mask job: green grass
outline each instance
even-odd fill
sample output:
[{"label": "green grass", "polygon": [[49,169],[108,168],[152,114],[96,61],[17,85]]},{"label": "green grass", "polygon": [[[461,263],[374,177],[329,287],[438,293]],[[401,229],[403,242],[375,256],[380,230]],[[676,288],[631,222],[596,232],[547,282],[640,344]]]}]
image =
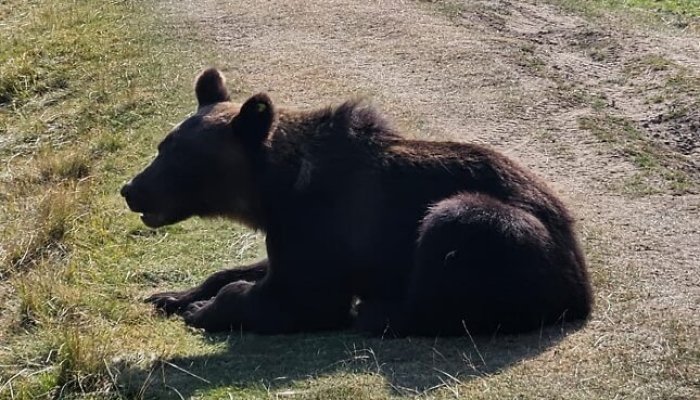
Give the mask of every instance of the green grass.
[{"label": "green grass", "polygon": [[[0,226],[0,274],[2,299],[7,307],[1,315],[0,398],[28,398],[120,395],[116,378],[120,372],[110,360],[128,352],[165,355],[183,347],[181,338],[165,343],[166,329],[183,331],[181,325],[154,318],[138,300],[156,283],[174,287],[190,284],[207,272],[208,260],[232,260],[225,252],[234,240],[249,240],[254,245],[239,258],[256,257],[256,241],[218,222],[203,228],[195,222],[158,233],[143,229],[136,217],[127,213],[116,192],[123,181],[146,162],[168,127],[192,109],[191,78],[206,63],[195,63],[185,56],[195,43],[177,43],[168,39],[165,29],[155,29],[155,15],[149,3],[82,0],[59,2],[48,0],[0,2],[0,149]],[[192,241],[206,242],[212,258],[188,250]],[[168,249],[155,246],[175,231],[182,235]],[[171,273],[171,267],[183,273]]]},{"label": "green grass", "polygon": [[637,75],[665,71],[669,70],[675,64],[660,55],[652,54],[650,55],[642,56],[628,63],[625,67],[624,72],[629,75]]},{"label": "green grass", "polygon": [[657,13],[661,16],[674,14],[679,16],[696,17],[700,17],[700,0],[591,0],[583,2],[568,0],[559,0],[571,7],[580,8],[594,12],[602,10],[616,10],[625,9]]},{"label": "green grass", "polygon": [[597,0],[598,2],[607,6],[618,7],[626,7],[665,12],[691,16],[700,16],[700,0]]},{"label": "green grass", "polygon": [[550,0],[551,3],[562,5],[566,9],[591,17],[607,17],[611,12],[627,20],[646,25],[664,26],[676,29],[687,29],[697,32],[700,15],[700,0],[588,0],[584,1],[574,0]]},{"label": "green grass", "polygon": [[602,113],[596,115],[579,118],[579,127],[587,130],[594,134],[599,140],[607,144],[624,156],[637,167],[638,173],[624,183],[620,188],[626,193],[635,195],[668,192],[679,194],[698,191],[697,178],[687,174],[693,168],[688,165],[684,159],[677,154],[646,138],[633,123],[626,119]]}]

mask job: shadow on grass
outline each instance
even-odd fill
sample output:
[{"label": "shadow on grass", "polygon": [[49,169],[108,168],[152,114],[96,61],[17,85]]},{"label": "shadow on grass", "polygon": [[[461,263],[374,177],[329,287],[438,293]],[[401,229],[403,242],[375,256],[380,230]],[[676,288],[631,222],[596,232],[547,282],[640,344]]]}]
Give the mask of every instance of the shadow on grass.
[{"label": "shadow on grass", "polygon": [[149,398],[186,398],[221,388],[229,388],[238,393],[254,393],[290,394],[309,380],[328,376],[355,374],[381,377],[386,383],[388,391],[394,395],[411,396],[479,377],[494,374],[522,360],[532,358],[553,346],[582,325],[581,324],[552,327],[531,334],[488,337],[382,339],[365,337],[347,332],[306,335],[272,336],[242,335],[202,335],[204,340],[224,345],[222,351],[198,356],[157,360],[149,371],[136,367],[123,367],[118,383],[122,392],[131,396]]}]

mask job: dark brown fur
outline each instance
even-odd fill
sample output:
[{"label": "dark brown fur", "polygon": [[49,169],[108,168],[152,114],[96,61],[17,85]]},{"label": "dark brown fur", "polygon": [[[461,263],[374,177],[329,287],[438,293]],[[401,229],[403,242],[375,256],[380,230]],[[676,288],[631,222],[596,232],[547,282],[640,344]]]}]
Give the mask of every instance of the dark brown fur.
[{"label": "dark brown fur", "polygon": [[[147,299],[166,312],[180,312],[188,324],[214,331],[242,328],[261,333],[280,333],[344,328],[353,322],[361,330],[379,335],[389,329],[398,334],[449,335],[470,332],[522,332],[559,321],[586,319],[591,310],[592,296],[585,261],[572,229],[573,221],[563,205],[540,180],[504,156],[482,146],[461,143],[415,141],[401,138],[370,105],[353,101],[315,111],[275,110],[267,95],[256,95],[240,107],[228,102],[228,95],[220,90],[224,81],[211,81],[212,72],[196,84],[201,109],[167,137],[156,160],[121,191],[132,209],[144,213],[144,222],[152,226],[173,223],[193,215],[230,217],[266,233],[267,259],[250,267],[221,271],[190,291],[160,293]],[[351,310],[356,298],[360,305]]]}]

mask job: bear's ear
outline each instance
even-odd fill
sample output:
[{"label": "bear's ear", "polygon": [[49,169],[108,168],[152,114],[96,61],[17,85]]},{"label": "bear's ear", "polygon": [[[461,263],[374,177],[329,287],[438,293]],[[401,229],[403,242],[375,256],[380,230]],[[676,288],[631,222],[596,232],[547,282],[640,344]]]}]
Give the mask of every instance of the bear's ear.
[{"label": "bear's ear", "polygon": [[267,94],[263,93],[259,93],[251,97],[241,106],[239,114],[233,119],[233,128],[237,135],[245,142],[255,145],[261,144],[268,136],[274,122],[275,116],[275,111],[271,100]]},{"label": "bear's ear", "polygon": [[198,102],[199,107],[230,100],[228,91],[225,85],[225,77],[215,68],[209,68],[200,73],[195,82],[195,91]]}]

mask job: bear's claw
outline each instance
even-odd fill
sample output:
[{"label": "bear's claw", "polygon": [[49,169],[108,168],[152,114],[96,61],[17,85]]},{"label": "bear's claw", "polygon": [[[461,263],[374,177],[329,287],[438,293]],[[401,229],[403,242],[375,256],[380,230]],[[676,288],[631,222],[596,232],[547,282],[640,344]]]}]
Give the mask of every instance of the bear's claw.
[{"label": "bear's claw", "polygon": [[185,293],[179,292],[164,292],[154,294],[144,299],[144,303],[152,303],[155,309],[167,315],[178,313],[186,306],[190,303],[185,300]]},{"label": "bear's claw", "polygon": [[204,328],[202,322],[203,318],[202,317],[205,307],[211,303],[211,300],[203,300],[199,301],[193,302],[186,306],[186,307],[182,313],[182,317],[187,325],[198,328]]}]

